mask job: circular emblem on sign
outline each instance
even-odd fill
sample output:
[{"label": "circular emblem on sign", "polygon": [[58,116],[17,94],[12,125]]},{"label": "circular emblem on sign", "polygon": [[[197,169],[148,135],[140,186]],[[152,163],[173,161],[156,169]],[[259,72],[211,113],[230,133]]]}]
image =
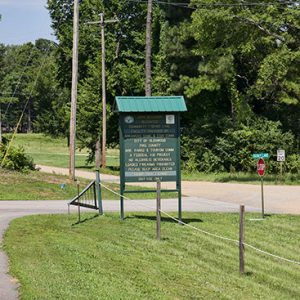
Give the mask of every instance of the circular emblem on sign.
[{"label": "circular emblem on sign", "polygon": [[130,124],[134,122],[134,117],[132,116],[126,116],[125,119],[125,123]]}]

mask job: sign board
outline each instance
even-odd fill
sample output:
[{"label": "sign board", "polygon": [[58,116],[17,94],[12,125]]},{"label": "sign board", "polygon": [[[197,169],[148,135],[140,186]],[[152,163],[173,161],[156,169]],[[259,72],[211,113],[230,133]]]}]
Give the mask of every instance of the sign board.
[{"label": "sign board", "polygon": [[[175,189],[160,190],[162,192],[170,191],[178,193],[178,217],[180,221],[182,217],[181,184],[180,167],[180,113],[187,111],[185,102],[182,96],[149,96],[144,97],[124,96],[116,96],[116,108],[119,113],[120,153],[120,205],[121,219],[124,219],[124,193],[131,193],[142,192],[140,190],[126,189],[126,183],[133,182],[156,182],[158,187],[162,181],[169,181],[177,183]],[[143,192],[157,192],[158,188],[154,190],[144,190]]]},{"label": "sign board", "polygon": [[277,161],[280,162],[284,162],[285,160],[285,150],[279,149],[277,151]]},{"label": "sign board", "polygon": [[121,142],[122,170],[125,182],[142,182],[169,181],[177,181],[180,172],[179,167],[179,113],[132,113],[123,113],[120,117],[120,124],[122,140]]},{"label": "sign board", "polygon": [[256,159],[263,158],[269,158],[269,154],[267,153],[254,153],[253,155],[252,153],[252,158]]},{"label": "sign board", "polygon": [[265,168],[266,168],[265,164],[264,159],[260,158],[257,163],[257,171],[258,175],[262,177],[263,175],[264,177],[265,172]]}]

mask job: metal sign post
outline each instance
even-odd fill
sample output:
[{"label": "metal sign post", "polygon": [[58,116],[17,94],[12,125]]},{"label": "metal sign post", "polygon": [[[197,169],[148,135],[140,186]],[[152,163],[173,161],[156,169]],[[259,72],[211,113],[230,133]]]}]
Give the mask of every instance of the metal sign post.
[{"label": "metal sign post", "polygon": [[263,177],[265,173],[265,168],[266,168],[264,160],[261,158],[260,158],[257,163],[257,172],[261,179],[261,193],[262,209],[262,218],[264,218],[264,196],[263,181]]},{"label": "metal sign post", "polygon": [[283,171],[283,163],[285,160],[285,150],[279,149],[277,151],[277,161],[280,162],[280,175],[282,179]]},{"label": "metal sign post", "polygon": [[98,202],[99,214],[102,215],[103,213],[102,196],[100,182],[100,174],[99,170],[96,170],[96,187]]}]

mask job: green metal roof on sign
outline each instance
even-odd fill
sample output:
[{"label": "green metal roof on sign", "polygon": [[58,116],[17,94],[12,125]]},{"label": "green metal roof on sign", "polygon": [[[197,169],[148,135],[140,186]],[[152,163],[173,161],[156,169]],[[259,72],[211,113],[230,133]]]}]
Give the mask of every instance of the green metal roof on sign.
[{"label": "green metal roof on sign", "polygon": [[164,96],[140,97],[124,97],[119,96],[116,97],[117,111],[120,112],[182,112],[187,111],[186,105],[183,96],[168,96],[162,97]]}]

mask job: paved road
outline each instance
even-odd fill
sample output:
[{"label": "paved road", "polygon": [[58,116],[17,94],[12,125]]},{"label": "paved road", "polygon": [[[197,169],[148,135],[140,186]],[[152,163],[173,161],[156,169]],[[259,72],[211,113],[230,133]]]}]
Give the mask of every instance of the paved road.
[{"label": "paved road", "polygon": [[[259,208],[261,207],[261,202],[260,185],[225,183],[199,182],[191,181],[182,181],[182,192],[184,196],[194,197],[230,203],[233,204],[243,204],[254,207]],[[295,214],[300,214],[300,186],[287,186],[265,185],[264,189],[265,195],[265,207],[273,211],[277,211],[282,213]],[[68,169],[43,166],[37,166],[44,172],[68,175]],[[76,170],[76,176],[84,178],[94,179],[95,175],[91,172],[79,170]],[[116,176],[101,174],[101,179],[102,181],[119,183],[119,178]],[[162,188],[175,189],[175,184],[173,183],[162,183]],[[155,187],[154,183],[135,183],[132,185],[137,185],[151,187]]]}]

